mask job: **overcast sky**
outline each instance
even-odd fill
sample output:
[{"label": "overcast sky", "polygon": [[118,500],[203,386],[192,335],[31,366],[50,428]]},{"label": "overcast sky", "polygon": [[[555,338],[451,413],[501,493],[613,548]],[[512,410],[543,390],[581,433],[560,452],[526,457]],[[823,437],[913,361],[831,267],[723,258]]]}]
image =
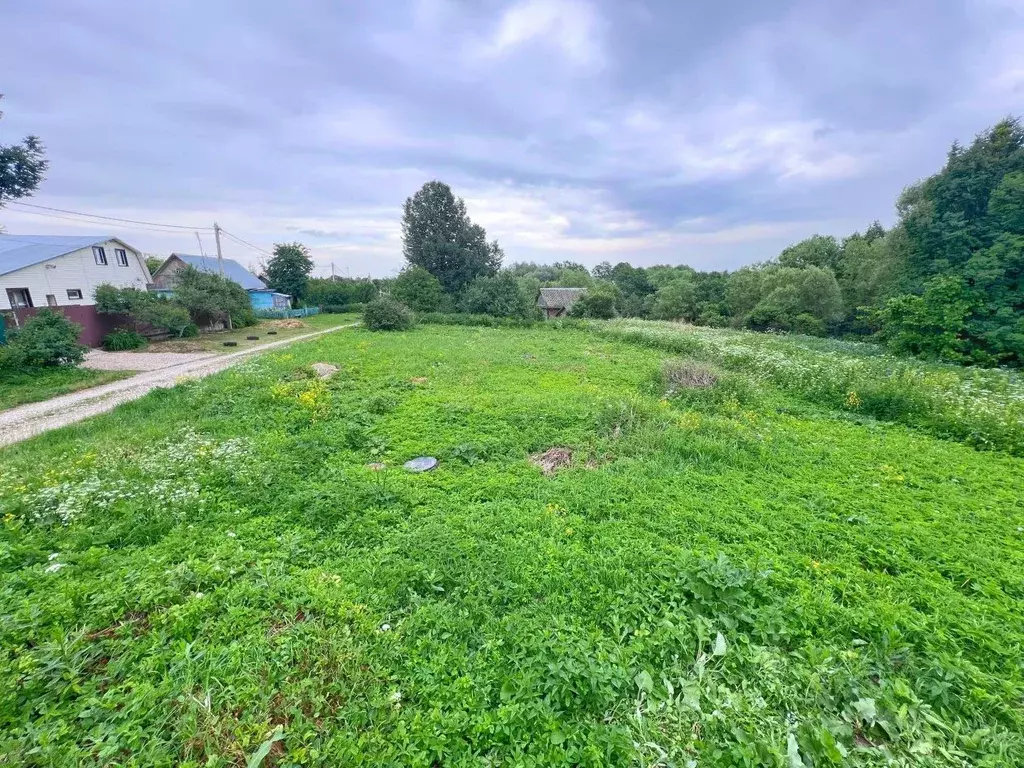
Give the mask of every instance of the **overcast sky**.
[{"label": "overcast sky", "polygon": [[[312,248],[320,273],[389,275],[401,267],[401,202],[427,180],[440,178],[466,199],[471,216],[503,244],[507,261],[674,263],[721,269],[772,257],[786,244],[818,232],[843,235],[879,219],[891,223],[895,198],[905,184],[938,170],[953,139],[964,141],[1007,114],[1024,114],[1024,0],[717,0],[385,0],[223,1],[36,0],[6,4],[0,59],[0,89],[5,95],[0,144],[35,133],[46,143],[52,168],[32,203],[117,217],[198,226],[214,222],[265,250],[277,241],[298,239]],[[11,234],[112,232],[147,252],[197,252],[196,237],[32,216],[10,208],[0,211],[0,224]],[[262,254],[227,242],[225,254],[254,265]]]}]

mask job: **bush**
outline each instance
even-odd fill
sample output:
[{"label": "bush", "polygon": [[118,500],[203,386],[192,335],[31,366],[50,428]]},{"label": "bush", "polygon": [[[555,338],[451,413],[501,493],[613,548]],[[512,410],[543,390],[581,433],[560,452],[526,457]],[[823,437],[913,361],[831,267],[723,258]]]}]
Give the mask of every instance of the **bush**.
[{"label": "bush", "polygon": [[922,295],[904,294],[890,298],[874,315],[873,319],[880,327],[879,337],[892,353],[909,354],[958,362],[970,361],[971,347],[966,337],[967,320],[976,302],[965,283],[958,276],[942,275],[928,282]]},{"label": "bush", "polygon": [[337,314],[362,313],[366,307],[366,303],[352,303],[350,304],[325,304],[320,307],[322,313],[329,314]]},{"label": "bush", "polygon": [[103,348],[108,351],[122,351],[142,348],[148,344],[147,339],[136,331],[128,329],[118,329],[104,336],[103,343]]},{"label": "bush", "polygon": [[254,324],[256,320],[247,291],[237,283],[218,274],[209,273],[189,267],[179,273],[179,282],[175,290],[175,301],[187,310],[192,322],[201,327],[205,327],[230,318],[232,324],[241,327]]},{"label": "bush", "polygon": [[182,337],[191,323],[188,311],[171,299],[164,298],[156,294],[131,288],[120,288],[107,284],[100,284],[95,290],[97,312],[109,314],[126,314],[135,324],[150,326],[157,329],[164,329],[177,336]]},{"label": "bush", "polygon": [[240,328],[252,326],[257,324],[258,320],[257,316],[254,310],[250,307],[239,308],[233,309],[230,313],[231,324],[233,328]]},{"label": "bush", "polygon": [[443,290],[440,281],[424,268],[413,264],[405,268],[394,281],[391,288],[392,297],[403,303],[416,312],[429,312],[438,310],[444,298]]},{"label": "bush", "polygon": [[792,331],[799,334],[822,337],[827,334],[827,328],[824,322],[809,313],[800,313],[793,320]]},{"label": "bush", "polygon": [[433,312],[435,313],[417,314],[417,321],[424,324],[460,326],[477,326],[499,328],[522,328],[535,326],[543,322],[533,318],[522,318],[496,317],[484,314],[448,313]]},{"label": "bush", "polygon": [[9,362],[28,367],[61,366],[76,366],[81,363],[87,349],[84,345],[78,343],[81,326],[70,321],[62,315],[43,308],[39,313],[28,320],[24,326],[10,341]]},{"label": "bush", "polygon": [[613,290],[601,287],[588,290],[576,300],[569,313],[571,317],[578,318],[609,319],[616,316],[616,295]]},{"label": "bush", "polygon": [[22,357],[18,349],[10,343],[4,345],[0,345],[0,374],[15,371],[22,367]]},{"label": "bush", "polygon": [[525,318],[536,318],[539,313],[532,296],[528,296],[521,290],[519,282],[512,273],[506,271],[494,276],[479,277],[468,286],[462,300],[462,309],[469,314],[484,314],[496,317]]},{"label": "bush", "polygon": [[402,331],[411,329],[414,324],[414,318],[408,307],[389,297],[380,297],[366,304],[363,316],[363,325],[370,331]]}]

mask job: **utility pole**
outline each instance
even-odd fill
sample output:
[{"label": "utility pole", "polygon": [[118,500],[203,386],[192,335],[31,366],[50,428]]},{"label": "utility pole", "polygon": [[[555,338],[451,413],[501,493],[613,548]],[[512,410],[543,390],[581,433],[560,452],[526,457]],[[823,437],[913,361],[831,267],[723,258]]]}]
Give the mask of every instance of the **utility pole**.
[{"label": "utility pole", "polygon": [[220,276],[224,275],[223,261],[220,236],[220,229],[218,224],[215,221],[213,227],[215,236],[217,255],[218,265]]},{"label": "utility pole", "polygon": [[[220,229],[218,224],[215,221],[213,226],[214,230],[217,254],[218,266],[220,275],[223,277],[224,274],[223,261],[220,236]],[[230,313],[227,313],[227,326],[229,330],[233,330],[233,325],[231,320]]]}]

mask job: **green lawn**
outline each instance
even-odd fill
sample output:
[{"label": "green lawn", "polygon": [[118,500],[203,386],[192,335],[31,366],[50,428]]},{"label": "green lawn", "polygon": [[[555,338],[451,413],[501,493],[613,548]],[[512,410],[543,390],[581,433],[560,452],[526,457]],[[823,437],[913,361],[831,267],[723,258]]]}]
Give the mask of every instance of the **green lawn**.
[{"label": "green lawn", "polygon": [[[243,766],[265,745],[265,765],[586,766],[1007,766],[1024,764],[1024,537],[1023,458],[973,448],[926,423],[893,424],[829,400],[831,388],[800,387],[717,356],[713,388],[667,393],[661,374],[666,346],[574,329],[499,330],[432,326],[401,335],[349,330],[257,358],[216,376],[156,392],[100,417],[3,450],[0,459],[0,762],[15,765]],[[572,449],[572,464],[546,477],[528,458],[553,446]],[[419,454],[441,459],[434,473],[407,475],[400,465]],[[304,366],[321,360],[342,367],[326,384],[305,375]],[[773,355],[806,348],[772,339]]]},{"label": "green lawn", "polygon": [[0,372],[0,411],[19,405],[46,400],[60,395],[122,379],[135,374],[130,371],[100,371],[83,368],[54,367],[38,369],[28,372]]}]

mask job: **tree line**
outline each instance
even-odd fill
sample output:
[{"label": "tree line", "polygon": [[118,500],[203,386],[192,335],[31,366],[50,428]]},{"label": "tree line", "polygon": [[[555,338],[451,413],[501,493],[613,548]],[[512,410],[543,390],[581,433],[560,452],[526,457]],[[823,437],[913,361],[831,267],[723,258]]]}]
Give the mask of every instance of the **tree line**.
[{"label": "tree line", "polygon": [[940,171],[906,188],[896,201],[897,222],[888,230],[878,222],[842,238],[818,234],[790,246],[775,257],[731,272],[697,270],[685,265],[634,266],[627,262],[598,264],[593,270],[571,260],[548,264],[518,263],[502,268],[503,249],[467,216],[464,202],[443,182],[431,181],[405,202],[402,225],[405,270],[392,280],[310,280],[310,298],[339,305],[362,304],[385,292],[418,312],[464,312],[526,318],[537,316],[536,297],[540,287],[579,287],[587,290],[571,311],[574,316],[604,318],[619,316],[682,321],[709,326],[878,340],[894,351],[967,364],[1020,366],[1024,360],[1024,292],[1020,283],[1024,264],[1024,130],[1019,119],[1008,118],[978,135],[968,147],[954,142]]}]

